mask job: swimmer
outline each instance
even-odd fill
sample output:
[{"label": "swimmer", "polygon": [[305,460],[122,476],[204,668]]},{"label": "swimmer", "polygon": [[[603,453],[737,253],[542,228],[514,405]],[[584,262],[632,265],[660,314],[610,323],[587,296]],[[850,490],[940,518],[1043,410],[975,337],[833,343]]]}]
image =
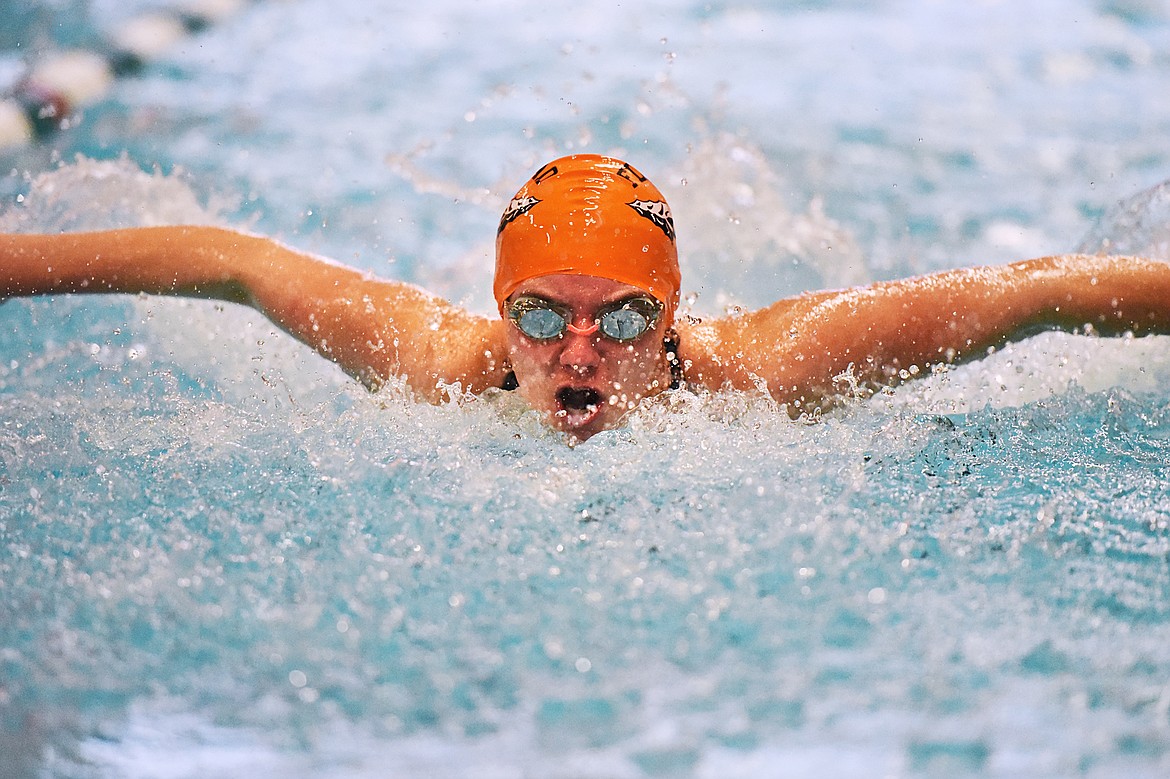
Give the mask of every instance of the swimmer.
[{"label": "swimmer", "polygon": [[508,204],[497,231],[494,291],[499,317],[477,316],[413,285],[380,279],[258,236],[213,227],[177,226],[66,234],[0,234],[0,298],[59,293],[142,293],[210,298],[250,305],[372,389],[397,375],[422,399],[441,403],[454,384],[476,395],[495,388],[514,390],[572,443],[617,426],[642,401],[678,385],[700,390],[765,390],[794,416],[824,409],[838,397],[840,377],[848,372],[871,393],[943,366],[979,357],[997,346],[1045,330],[1083,331],[1106,336],[1170,334],[1170,264],[1141,258],[1079,255],[1053,256],[1000,266],[953,270],[845,290],[810,292],[753,311],[711,320],[677,316],[681,281],[673,219],[663,195],[640,171],[613,157],[581,154],[560,158],[541,167]]}]

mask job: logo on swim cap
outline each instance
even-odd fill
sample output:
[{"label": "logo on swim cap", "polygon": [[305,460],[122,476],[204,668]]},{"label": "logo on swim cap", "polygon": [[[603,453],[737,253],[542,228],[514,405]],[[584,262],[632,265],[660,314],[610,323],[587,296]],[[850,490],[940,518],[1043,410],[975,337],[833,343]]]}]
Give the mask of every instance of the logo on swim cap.
[{"label": "logo on swim cap", "polygon": [[533,208],[537,204],[542,201],[529,195],[522,196],[518,195],[512,199],[502,215],[497,232],[498,233],[502,232],[505,226]]},{"label": "logo on swim cap", "polygon": [[675,230],[671,212],[667,203],[663,201],[653,201],[635,200],[628,205],[644,217],[650,220],[662,230],[671,242],[675,242]]}]

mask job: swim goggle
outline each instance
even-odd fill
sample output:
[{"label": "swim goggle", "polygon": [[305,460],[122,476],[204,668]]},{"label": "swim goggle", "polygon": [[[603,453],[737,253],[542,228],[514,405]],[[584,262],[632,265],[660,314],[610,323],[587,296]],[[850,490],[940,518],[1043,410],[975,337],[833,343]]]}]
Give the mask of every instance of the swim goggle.
[{"label": "swim goggle", "polygon": [[589,326],[584,328],[574,325],[571,311],[565,307],[536,296],[523,295],[507,306],[507,314],[518,329],[525,335],[535,340],[548,341],[561,337],[567,330],[578,335],[591,335],[599,331],[601,335],[614,342],[622,343],[634,340],[653,328],[662,310],[662,304],[646,295],[623,299],[608,305],[597,312]]}]

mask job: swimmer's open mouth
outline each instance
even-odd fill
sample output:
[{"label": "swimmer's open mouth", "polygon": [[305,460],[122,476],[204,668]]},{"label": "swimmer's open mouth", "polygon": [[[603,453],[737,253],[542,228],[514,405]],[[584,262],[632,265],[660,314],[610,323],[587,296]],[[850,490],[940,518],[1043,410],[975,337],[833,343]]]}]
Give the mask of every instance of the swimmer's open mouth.
[{"label": "swimmer's open mouth", "polygon": [[592,388],[586,387],[562,387],[556,394],[558,413],[570,426],[576,427],[584,424],[596,416],[602,406],[602,398],[599,392]]}]

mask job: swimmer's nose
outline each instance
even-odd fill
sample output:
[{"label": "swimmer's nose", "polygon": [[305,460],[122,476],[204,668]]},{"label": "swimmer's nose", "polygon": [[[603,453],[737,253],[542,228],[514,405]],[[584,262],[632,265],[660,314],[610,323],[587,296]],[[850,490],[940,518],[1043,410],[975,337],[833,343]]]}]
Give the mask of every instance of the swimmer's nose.
[{"label": "swimmer's nose", "polygon": [[601,356],[597,349],[596,340],[593,334],[593,329],[583,330],[575,327],[565,333],[563,337],[564,346],[560,354],[560,364],[573,370],[583,375],[591,372],[600,364]]}]

